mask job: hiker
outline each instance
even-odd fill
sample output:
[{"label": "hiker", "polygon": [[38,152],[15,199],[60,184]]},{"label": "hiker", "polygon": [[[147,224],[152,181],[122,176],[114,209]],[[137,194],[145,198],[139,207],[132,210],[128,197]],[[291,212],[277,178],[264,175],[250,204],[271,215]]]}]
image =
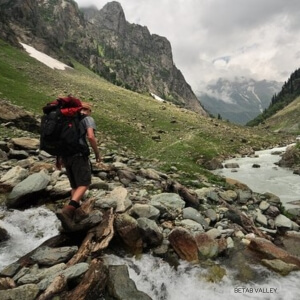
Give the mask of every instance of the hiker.
[{"label": "hiker", "polygon": [[[71,192],[71,199],[69,203],[62,208],[61,212],[57,214],[58,218],[61,220],[63,227],[67,227],[69,230],[73,222],[77,223],[88,216],[82,209],[80,206],[80,202],[85,193],[88,189],[91,182],[91,164],[89,158],[89,154],[78,153],[73,156],[57,157],[56,162],[56,167],[60,170],[63,164],[66,169],[67,175],[72,189]],[[96,128],[95,120],[91,116],[91,104],[82,101],[82,109],[79,111],[82,116],[79,124],[80,140],[79,139],[80,144],[88,146],[87,139],[95,154],[96,162],[100,162],[100,154],[97,145],[97,143],[94,132]]]}]

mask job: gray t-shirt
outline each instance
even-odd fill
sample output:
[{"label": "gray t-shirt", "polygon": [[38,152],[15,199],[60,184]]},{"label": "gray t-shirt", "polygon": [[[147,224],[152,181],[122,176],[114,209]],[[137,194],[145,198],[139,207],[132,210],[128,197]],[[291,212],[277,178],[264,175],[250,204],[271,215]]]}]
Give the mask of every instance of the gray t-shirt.
[{"label": "gray t-shirt", "polygon": [[94,119],[90,116],[85,116],[80,122],[79,127],[80,137],[81,137],[79,142],[83,145],[88,145],[86,139],[87,129],[89,128],[93,128],[95,132],[96,128],[96,125]]}]

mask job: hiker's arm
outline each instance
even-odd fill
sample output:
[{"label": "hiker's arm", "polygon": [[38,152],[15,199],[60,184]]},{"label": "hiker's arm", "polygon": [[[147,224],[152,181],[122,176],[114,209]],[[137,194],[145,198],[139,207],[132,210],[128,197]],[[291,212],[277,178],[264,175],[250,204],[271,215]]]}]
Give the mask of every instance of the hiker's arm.
[{"label": "hiker's arm", "polygon": [[96,138],[94,134],[94,129],[92,127],[88,127],[90,128],[87,128],[87,137],[92,148],[94,152],[96,157],[96,161],[99,162],[100,162],[100,155],[99,150],[97,146],[97,142]]}]

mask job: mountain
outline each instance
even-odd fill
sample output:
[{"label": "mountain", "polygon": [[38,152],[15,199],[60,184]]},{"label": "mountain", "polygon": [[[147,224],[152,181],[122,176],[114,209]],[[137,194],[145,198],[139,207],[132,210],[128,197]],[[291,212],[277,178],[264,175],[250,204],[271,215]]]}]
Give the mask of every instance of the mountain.
[{"label": "mountain", "polygon": [[264,80],[260,81],[256,81],[252,79],[241,78],[237,78],[233,81],[220,78],[213,84],[209,84],[204,92],[197,92],[198,98],[208,112],[217,117],[217,116],[235,123],[244,125],[261,113],[269,106],[273,95],[281,89],[282,83],[274,81],[268,81]]},{"label": "mountain", "polygon": [[205,111],[181,72],[174,64],[170,42],[164,37],[150,33],[146,27],[127,22],[121,5],[115,1],[107,3],[100,11],[93,7],[80,10],[76,2],[72,0],[0,0],[0,37],[19,47],[18,41],[30,45],[41,51],[66,63],[73,67],[74,60],[81,63],[101,76],[115,84],[140,93],[152,93],[164,99],[203,115],[208,115]]},{"label": "mountain", "polygon": [[275,128],[273,129],[289,132],[295,132],[300,133],[299,126],[299,120],[300,109],[299,105],[300,87],[300,69],[297,69],[292,73],[287,81],[283,85],[281,89],[278,93],[273,95],[271,103],[265,111],[254,119],[250,121],[247,125],[252,126],[269,124],[265,126]]},{"label": "mountain", "polygon": [[[142,160],[154,159],[158,169],[171,174],[175,168],[186,183],[196,179],[202,183],[202,176],[210,178],[213,182],[219,180],[205,170],[206,166],[211,168],[210,162],[216,166],[216,158],[222,159],[235,154],[247,155],[257,150],[287,143],[290,137],[286,134],[274,133],[263,128],[252,128],[238,125],[201,115],[190,110],[183,109],[169,102],[158,101],[149,95],[137,93],[113,84],[93,72],[86,67],[74,61],[74,68],[58,69],[53,69],[46,64],[31,56],[21,48],[14,47],[0,39],[0,85],[1,89],[0,100],[14,104],[36,115],[40,119],[44,105],[60,96],[71,94],[91,103],[93,107],[93,116],[97,125],[97,130],[96,134],[99,141],[99,148],[105,158],[102,148],[106,148],[111,154],[126,152],[126,157],[131,152]],[[23,128],[23,123],[32,123],[31,121],[22,119],[20,124],[11,121],[10,115],[15,115],[17,111],[13,110],[8,113],[1,101],[0,110],[0,141],[7,141],[11,138],[22,134],[16,127]],[[121,162],[124,158],[117,155],[116,159]]]}]

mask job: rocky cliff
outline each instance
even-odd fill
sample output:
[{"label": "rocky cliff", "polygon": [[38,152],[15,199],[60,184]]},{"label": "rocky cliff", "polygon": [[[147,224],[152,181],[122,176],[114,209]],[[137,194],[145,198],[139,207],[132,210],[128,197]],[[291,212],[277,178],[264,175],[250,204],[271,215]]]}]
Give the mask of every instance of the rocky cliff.
[{"label": "rocky cliff", "polygon": [[166,100],[206,116],[206,113],[189,85],[185,80],[183,75],[176,67],[173,61],[171,45],[166,38],[153,34],[145,27],[127,22],[121,5],[117,2],[109,2],[100,10],[93,8],[79,10],[77,4],[71,0],[28,0],[24,1],[0,0],[0,7],[0,37],[18,46],[18,41],[29,44],[42,51],[71,65],[74,58],[78,61],[115,84],[142,93],[153,93]]}]

